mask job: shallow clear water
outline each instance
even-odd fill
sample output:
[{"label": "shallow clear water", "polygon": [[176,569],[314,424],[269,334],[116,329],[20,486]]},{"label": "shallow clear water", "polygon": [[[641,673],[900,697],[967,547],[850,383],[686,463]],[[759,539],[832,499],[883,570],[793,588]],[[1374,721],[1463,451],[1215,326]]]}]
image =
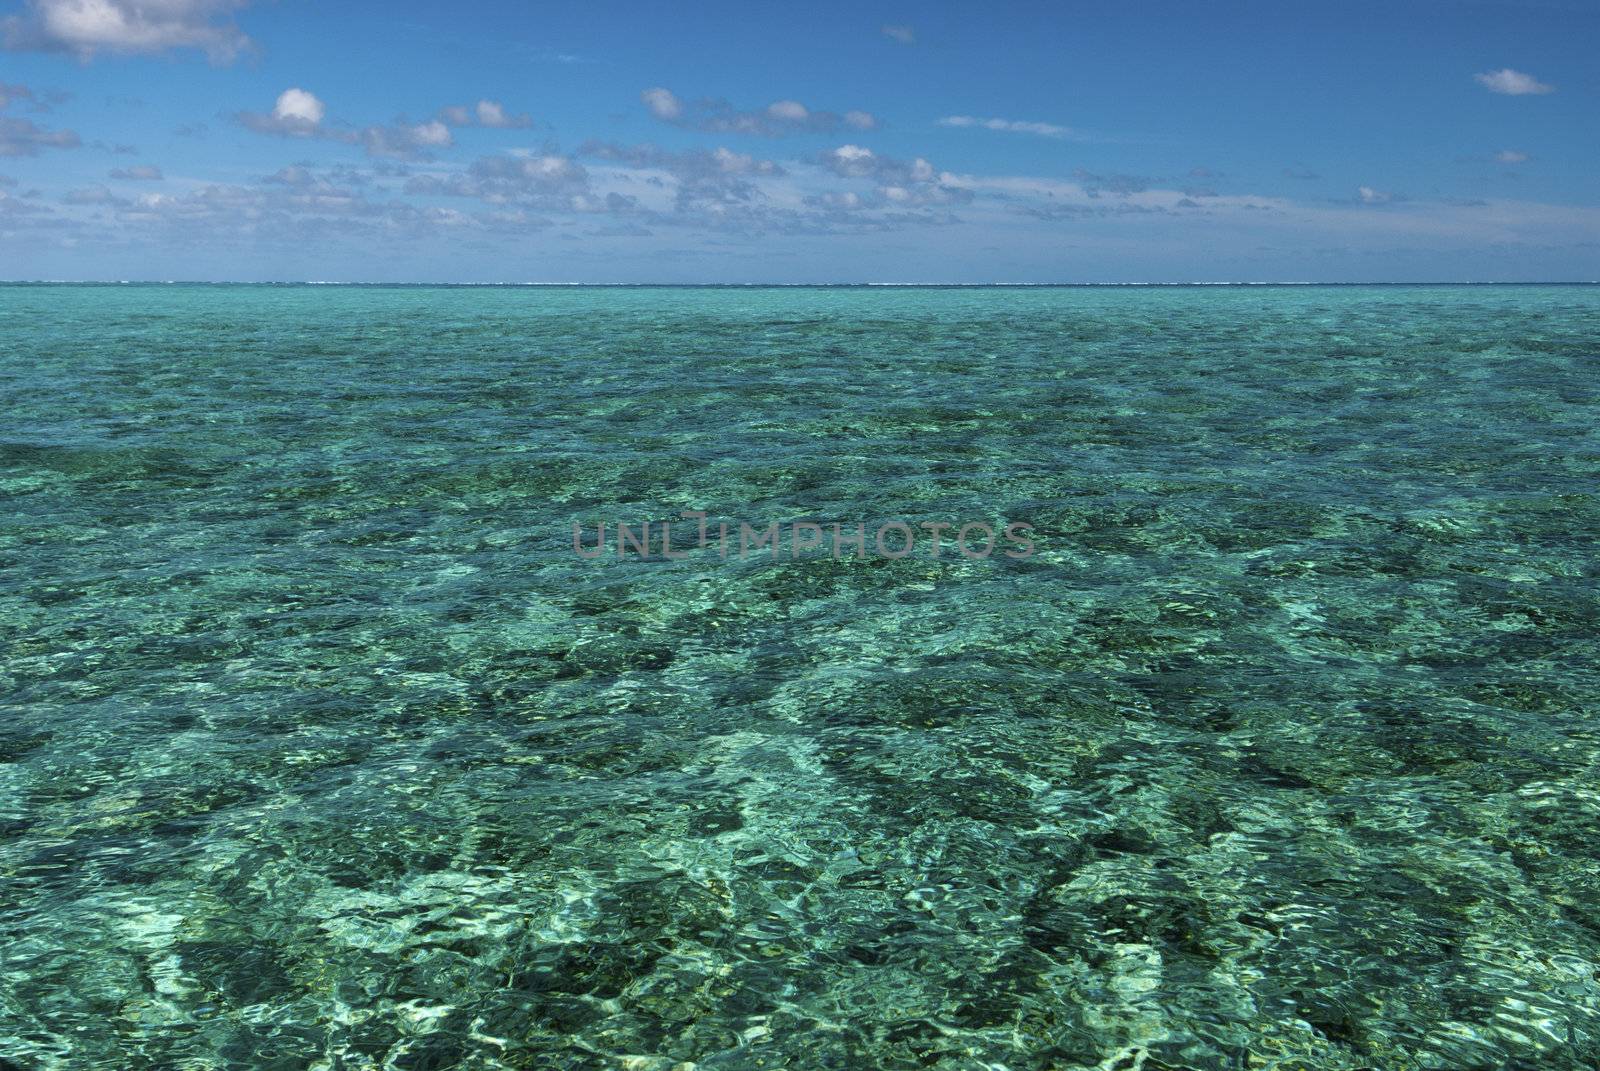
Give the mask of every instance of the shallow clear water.
[{"label": "shallow clear water", "polygon": [[[617,290],[7,287],[0,302],[0,1068],[384,1068],[1591,1068],[1600,1058],[1600,433],[1600,288],[1087,290]],[[671,519],[687,508],[739,522],[1024,521],[1036,526],[1031,557],[784,558],[579,558],[570,525]]]}]

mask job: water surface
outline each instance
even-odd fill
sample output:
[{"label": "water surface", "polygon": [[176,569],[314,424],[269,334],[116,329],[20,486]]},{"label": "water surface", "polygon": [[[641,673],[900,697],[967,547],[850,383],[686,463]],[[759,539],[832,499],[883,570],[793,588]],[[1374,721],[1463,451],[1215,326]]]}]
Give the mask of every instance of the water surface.
[{"label": "water surface", "polygon": [[[1600,289],[1575,287],[988,290],[592,290],[49,286],[0,288],[0,1067],[60,1069],[786,1068],[1581,1069],[1600,1062],[1600,585]],[[668,519],[687,509],[737,519],[1027,521],[1037,533],[1031,557],[867,559],[580,559],[570,524]]]}]

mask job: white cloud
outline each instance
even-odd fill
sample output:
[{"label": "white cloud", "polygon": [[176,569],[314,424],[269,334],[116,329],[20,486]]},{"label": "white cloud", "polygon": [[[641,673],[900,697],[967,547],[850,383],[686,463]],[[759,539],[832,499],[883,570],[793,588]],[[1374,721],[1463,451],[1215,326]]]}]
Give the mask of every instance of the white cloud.
[{"label": "white cloud", "polygon": [[873,174],[879,163],[879,159],[870,149],[852,144],[846,144],[823,154],[822,161],[829,169],[844,177],[859,177]]},{"label": "white cloud", "polygon": [[858,110],[854,110],[844,113],[843,120],[846,125],[856,129],[867,130],[875,129],[878,125],[878,120],[870,113]]},{"label": "white cloud", "polygon": [[1496,162],[1504,164],[1516,164],[1525,162],[1529,159],[1528,155],[1522,152],[1513,150],[1503,150],[1495,154],[1494,159]]},{"label": "white cloud", "polygon": [[410,131],[417,144],[433,147],[447,147],[453,144],[453,137],[449,128],[446,124],[438,120],[433,120],[428,122],[411,127]]},{"label": "white cloud", "polygon": [[477,103],[475,111],[479,125],[492,128],[524,128],[531,125],[531,120],[526,114],[511,116],[498,101],[481,100]]},{"label": "white cloud", "polygon": [[881,33],[892,40],[904,45],[914,44],[917,38],[913,26],[901,24],[886,24],[881,27]]},{"label": "white cloud", "polygon": [[1360,201],[1365,204],[1376,204],[1391,201],[1391,194],[1363,185],[1358,188],[1357,194]]},{"label": "white cloud", "polygon": [[278,122],[315,126],[321,123],[326,113],[325,104],[311,92],[298,88],[290,88],[281,93],[275,104],[272,115]]},{"label": "white cloud", "polygon": [[997,131],[1023,133],[1052,138],[1065,138],[1073,132],[1069,128],[1051,123],[957,115],[943,117],[937,121],[939,125],[960,128],[979,128]]},{"label": "white cloud", "polygon": [[1540,82],[1533,76],[1507,67],[1498,70],[1476,74],[1474,79],[1492,92],[1505,95],[1539,95],[1552,93],[1556,88],[1552,85]]},{"label": "white cloud", "polygon": [[660,87],[654,87],[641,92],[641,100],[655,117],[664,121],[676,121],[683,115],[683,102],[670,90]]},{"label": "white cloud", "polygon": [[249,0],[28,0],[25,13],[0,20],[7,49],[68,52],[85,61],[102,52],[126,54],[163,52],[173,49],[195,48],[204,51],[213,62],[228,63],[252,43],[226,16],[245,5]]}]

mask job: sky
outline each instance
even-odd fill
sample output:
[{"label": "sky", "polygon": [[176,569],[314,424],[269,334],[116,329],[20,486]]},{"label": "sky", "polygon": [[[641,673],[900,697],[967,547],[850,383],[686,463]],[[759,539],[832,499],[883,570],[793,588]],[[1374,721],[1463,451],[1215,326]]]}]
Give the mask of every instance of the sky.
[{"label": "sky", "polygon": [[1308,281],[1520,281],[1600,280],[1600,0],[1478,0],[963,3],[582,3],[253,0],[0,0],[0,279],[450,282],[961,283]]}]

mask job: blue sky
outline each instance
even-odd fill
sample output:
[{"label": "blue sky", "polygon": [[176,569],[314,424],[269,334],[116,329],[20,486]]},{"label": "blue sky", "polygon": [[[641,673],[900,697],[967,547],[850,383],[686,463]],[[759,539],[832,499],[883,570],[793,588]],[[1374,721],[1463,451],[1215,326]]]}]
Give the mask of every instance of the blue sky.
[{"label": "blue sky", "polygon": [[222,0],[0,0],[0,278],[623,282],[1030,282],[1600,279],[1600,2],[1549,0],[1306,3],[666,4],[389,3]]}]

